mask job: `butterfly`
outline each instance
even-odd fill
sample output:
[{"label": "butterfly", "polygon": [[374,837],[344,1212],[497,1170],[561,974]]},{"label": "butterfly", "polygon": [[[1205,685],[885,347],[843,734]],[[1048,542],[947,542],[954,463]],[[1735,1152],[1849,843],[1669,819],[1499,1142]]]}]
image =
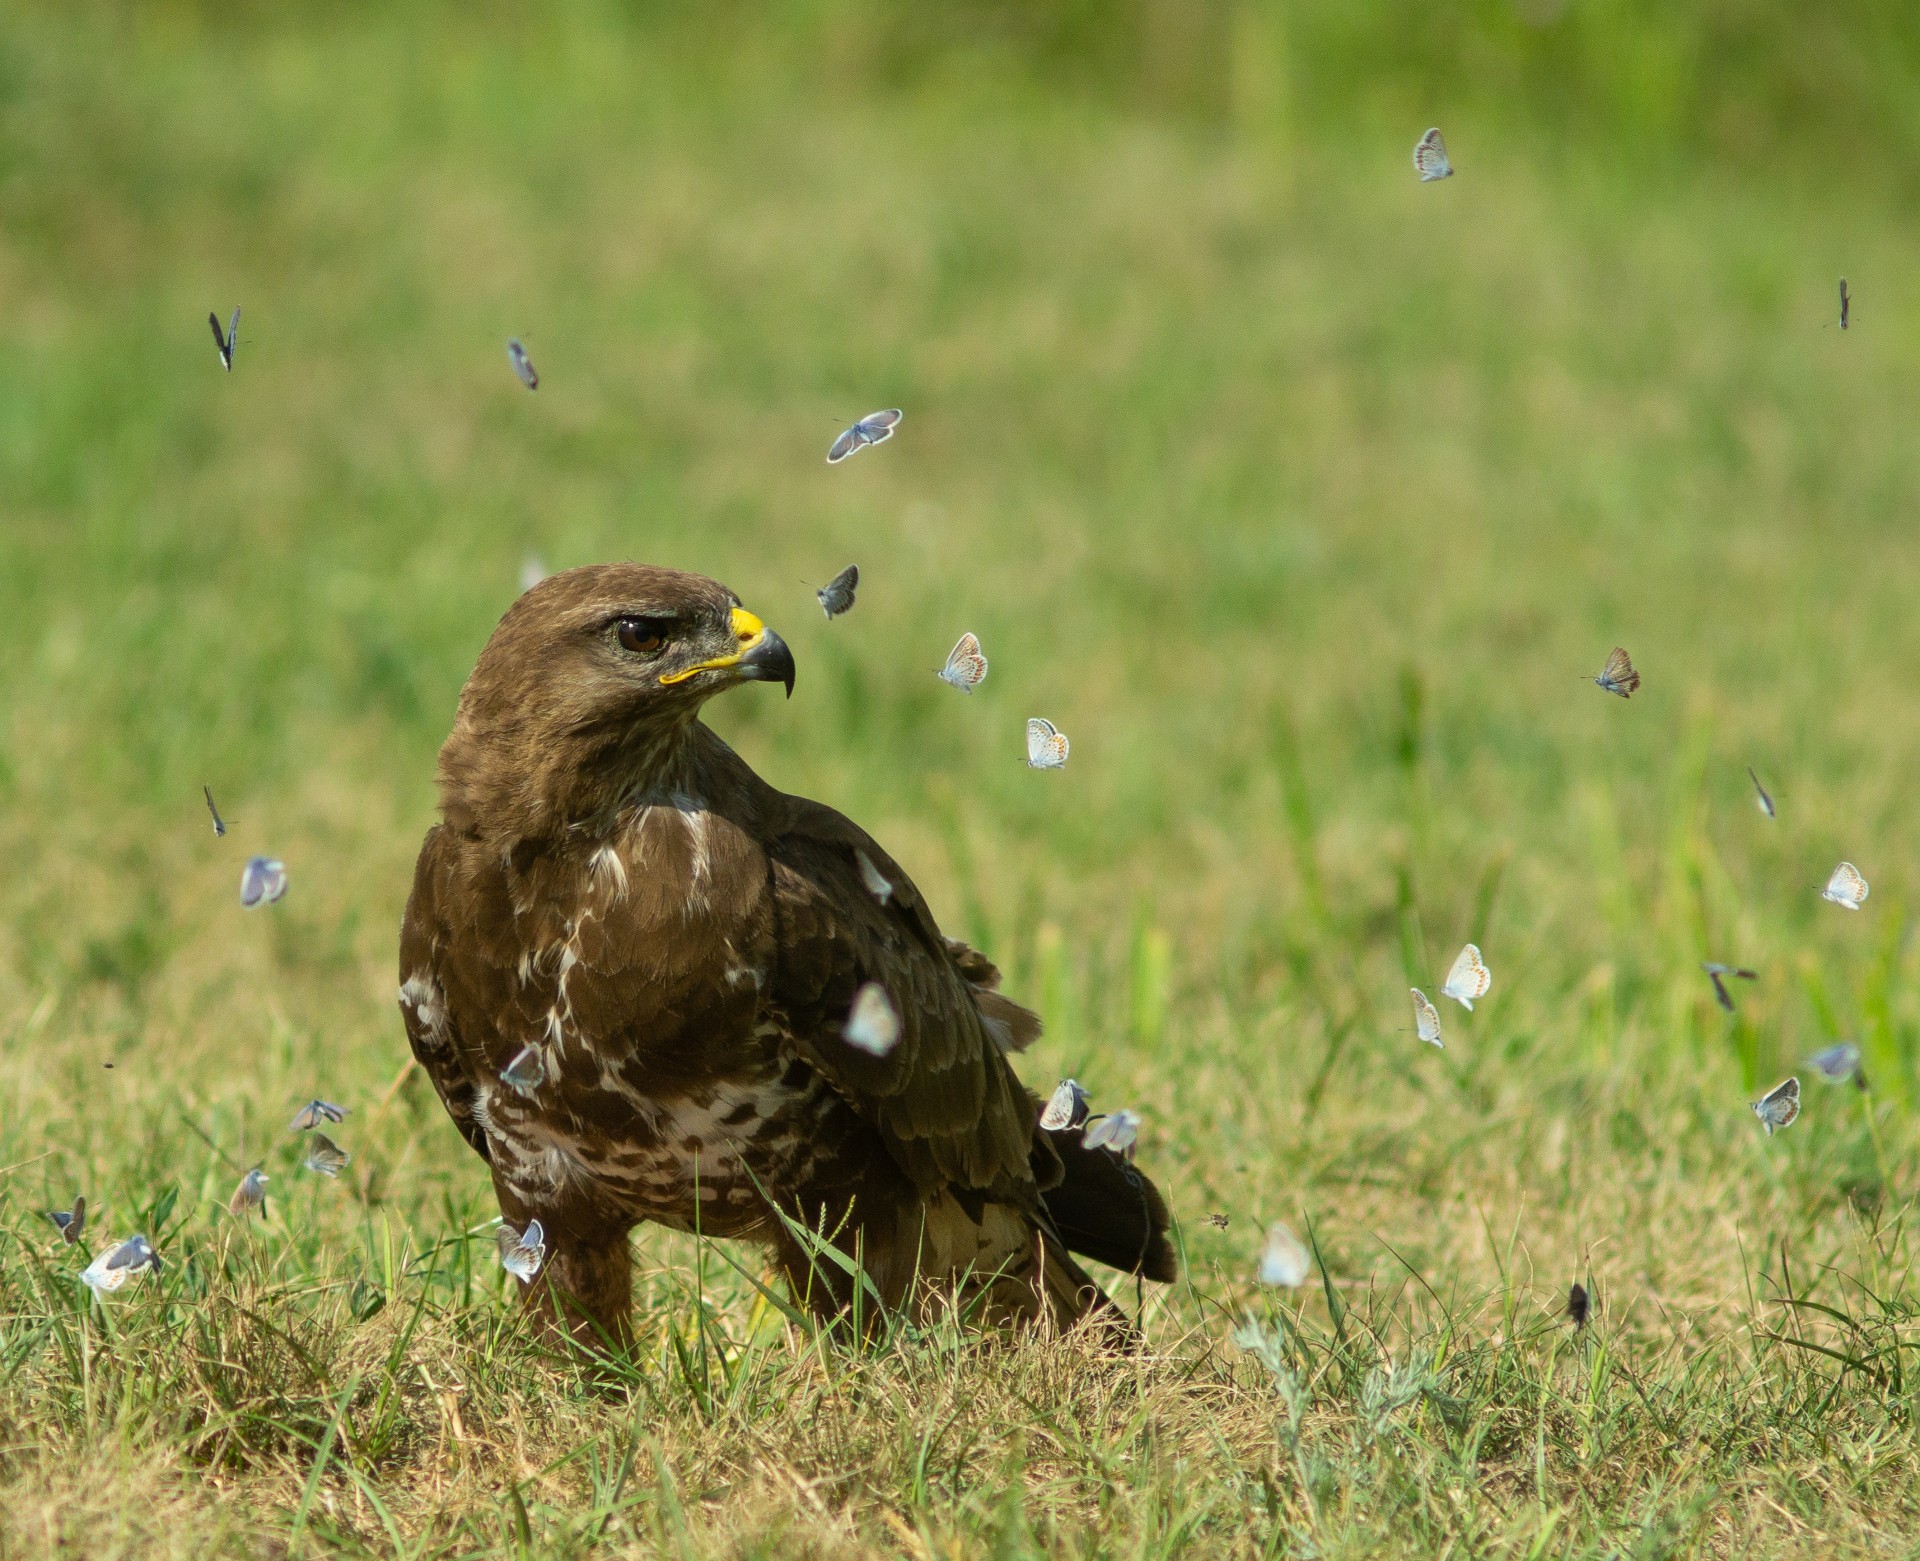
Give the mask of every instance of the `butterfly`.
[{"label": "butterfly", "polygon": [[1069,741],[1065,734],[1061,733],[1046,718],[1032,717],[1027,721],[1027,765],[1032,768],[1045,770],[1063,768],[1068,759]]},{"label": "butterfly", "polygon": [[1797,1077],[1790,1077],[1760,1100],[1751,1104],[1751,1109],[1760,1120],[1770,1137],[1777,1130],[1792,1125],[1801,1111],[1800,1085]]},{"label": "butterfly", "polygon": [[118,1291],[131,1275],[145,1268],[159,1269],[160,1261],[144,1236],[137,1234],[115,1246],[102,1251],[80,1275],[81,1280],[97,1293],[112,1293]]},{"label": "butterfly", "polygon": [[503,1223],[497,1233],[497,1245],[500,1263],[510,1274],[524,1282],[531,1282],[543,1265],[546,1253],[544,1230],[540,1220],[530,1220],[523,1231],[517,1231],[511,1224]]},{"label": "butterfly", "polygon": [[217,839],[223,837],[227,834],[227,825],[219,813],[209,787],[203,784],[203,793],[211,816],[214,833]]},{"label": "butterfly", "polygon": [[61,1210],[48,1211],[46,1216],[61,1233],[65,1244],[70,1246],[76,1244],[84,1232],[87,1213],[85,1196],[77,1196],[71,1211]]},{"label": "butterfly", "polygon": [[1756,793],[1756,805],[1767,818],[1774,819],[1776,815],[1774,800],[1761,784],[1755,772],[1749,767],[1748,772]]},{"label": "butterfly", "polygon": [[240,890],[240,900],[243,908],[252,908],[262,904],[276,903],[284,897],[288,888],[288,876],[284,863],[280,860],[257,856],[249,859],[244,868]]},{"label": "butterfly", "polygon": [[1089,1111],[1089,1095],[1076,1079],[1068,1078],[1060,1081],[1042,1112],[1038,1124],[1041,1129],[1052,1132],[1064,1131],[1078,1127],[1085,1122]]},{"label": "butterfly", "polygon": [[1577,1331],[1584,1327],[1588,1319],[1590,1307],[1590,1293],[1584,1285],[1576,1281],[1570,1287],[1567,1304],[1567,1313]]},{"label": "butterfly", "polygon": [[111,1268],[107,1261],[114,1249],[108,1249],[97,1256],[80,1274],[81,1281],[97,1293],[112,1293],[123,1286],[128,1276],[128,1270]]},{"label": "butterfly", "polygon": [[855,595],[859,580],[859,570],[857,565],[850,564],[836,575],[826,586],[816,591],[816,597],[829,620],[850,610],[855,604]]},{"label": "butterfly", "polygon": [[519,584],[522,594],[533,589],[549,576],[542,559],[536,554],[528,553],[523,558],[519,576]]},{"label": "butterfly", "polygon": [[523,1047],[500,1072],[499,1077],[518,1094],[530,1097],[546,1080],[546,1068],[544,1058],[538,1047],[530,1044]]},{"label": "butterfly", "polygon": [[1836,867],[1822,893],[1822,898],[1848,909],[1857,911],[1870,894],[1868,883],[1853,864],[1843,861]]},{"label": "butterfly", "polygon": [[333,1178],[350,1163],[351,1155],[332,1141],[326,1134],[315,1131],[311,1140],[309,1150],[303,1162],[305,1168],[318,1174]]},{"label": "butterfly", "polygon": [[1751,981],[1757,979],[1755,971],[1713,962],[1704,962],[1701,967],[1710,977],[1718,1003],[1728,1014],[1736,1011],[1732,997],[1724,983],[1723,977],[1732,977]]},{"label": "butterfly", "polygon": [[881,905],[887,904],[893,893],[893,886],[865,852],[856,848],[855,854],[857,867],[864,886]]},{"label": "butterfly", "polygon": [[1141,1118],[1131,1110],[1124,1109],[1113,1114],[1101,1117],[1085,1129],[1083,1136],[1084,1147],[1091,1149],[1104,1147],[1123,1158],[1130,1158],[1136,1144]]},{"label": "butterfly", "polygon": [[875,1057],[883,1057],[889,1054],[899,1042],[901,1031],[900,1017],[887,994],[877,983],[867,982],[859,988],[842,1029],[842,1038],[850,1045]]},{"label": "butterfly", "polygon": [[1463,948],[1453,964],[1442,990],[1442,994],[1455,1000],[1468,1011],[1472,1011],[1474,1002],[1485,996],[1490,987],[1492,978],[1476,945],[1468,943]]},{"label": "butterfly", "polygon": [[1444,1050],[1438,1011],[1420,989],[1412,988],[1410,993],[1419,1039]]},{"label": "butterfly", "polygon": [[828,464],[838,464],[864,446],[877,444],[891,438],[904,413],[898,408],[873,412],[853,423],[833,441],[826,458]]},{"label": "butterfly", "polygon": [[944,681],[964,693],[971,693],[987,676],[988,662],[981,652],[980,643],[974,634],[967,632],[962,635],[951,650],[944,667],[936,674]]},{"label": "butterfly", "polygon": [[1223,1212],[1214,1212],[1206,1215],[1202,1221],[1206,1227],[1223,1231],[1229,1228],[1230,1220],[1229,1215]]},{"label": "butterfly", "polygon": [[264,1207],[267,1195],[266,1188],[270,1178],[261,1170],[256,1168],[247,1172],[240,1180],[229,1200],[228,1211],[235,1216],[243,1216],[251,1210]]},{"label": "butterfly", "polygon": [[314,1099],[300,1109],[291,1121],[289,1131],[299,1132],[315,1128],[323,1121],[336,1124],[342,1122],[348,1113],[348,1109],[320,1099]]},{"label": "butterfly", "polygon": [[1849,326],[1850,300],[1848,285],[1843,276],[1839,281],[1839,291],[1840,305],[1839,328],[1845,331]]},{"label": "butterfly", "polygon": [[1432,182],[1452,176],[1454,170],[1450,162],[1440,130],[1436,127],[1428,130],[1417,142],[1413,154],[1413,162],[1421,182]]},{"label": "butterfly", "polygon": [[1866,1087],[1859,1048],[1854,1042],[1843,1041],[1823,1049],[1807,1059],[1807,1063],[1829,1082],[1836,1083],[1854,1082],[1862,1088]]},{"label": "butterfly", "polygon": [[1641,686],[1641,678],[1633,666],[1627,650],[1616,646],[1609,654],[1602,672],[1591,680],[1605,691],[1616,694],[1623,698],[1628,698]]},{"label": "butterfly", "polygon": [[506,351],[509,361],[516,375],[530,392],[538,389],[539,377],[523,345],[518,338],[508,340]]},{"label": "butterfly", "polygon": [[1271,1287],[1297,1288],[1304,1283],[1311,1271],[1311,1259],[1307,1248],[1285,1223],[1275,1222],[1269,1225],[1258,1271],[1258,1283]]},{"label": "butterfly", "polygon": [[224,369],[230,373],[235,348],[237,344],[237,327],[241,309],[235,307],[227,331],[223,337],[217,314],[210,312],[209,322]]}]

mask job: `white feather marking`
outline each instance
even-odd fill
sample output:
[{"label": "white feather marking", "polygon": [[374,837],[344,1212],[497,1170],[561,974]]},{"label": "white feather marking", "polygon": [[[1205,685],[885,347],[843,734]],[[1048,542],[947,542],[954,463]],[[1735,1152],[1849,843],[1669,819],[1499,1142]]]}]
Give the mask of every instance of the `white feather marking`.
[{"label": "white feather marking", "polygon": [[407,977],[397,991],[399,1004],[412,1010],[419,1026],[436,1045],[444,1045],[447,1039],[446,1028],[447,1016],[442,993],[437,983],[431,976],[416,973]]},{"label": "white feather marking", "polygon": [[596,887],[612,902],[617,902],[627,894],[628,886],[626,866],[618,850],[611,844],[605,844],[595,851],[589,861],[589,873]]}]

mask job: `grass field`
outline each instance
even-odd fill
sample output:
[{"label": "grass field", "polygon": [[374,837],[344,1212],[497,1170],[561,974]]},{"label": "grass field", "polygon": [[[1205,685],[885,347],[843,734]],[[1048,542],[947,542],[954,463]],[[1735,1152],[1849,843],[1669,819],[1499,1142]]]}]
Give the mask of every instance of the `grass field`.
[{"label": "grass field", "polygon": [[[1916,1553],[1914,1096],[1920,1085],[1917,549],[1920,215],[1868,144],[1768,171],[1677,135],[1666,154],[1394,84],[1332,123],[1263,69],[1259,8],[1233,11],[1135,94],[983,53],[822,21],[801,38],[625,22],[582,5],[548,28],[418,8],[222,26],[189,7],[0,21],[0,660],[0,1555],[277,1555],[1884,1556]],[[794,645],[797,696],[731,695],[714,722],[773,783],[839,806],[890,845],[950,930],[990,949],[1050,1027],[1021,1070],[1043,1092],[1064,1072],[1145,1117],[1140,1157],[1175,1205],[1189,1277],[1145,1297],[1143,1356],[907,1330],[862,1350],[794,1330],[751,1284],[752,1253],[641,1232],[640,1350],[608,1391],[525,1336],[492,1253],[488,1184],[408,1058],[393,995],[395,934],[457,689],[533,553],[549,567],[635,557],[721,577]],[[80,1191],[104,1240],[146,1230],[167,1268],[98,1305],[42,1214]],[[1817,1082],[1796,1125],[1766,1138],[1747,1103],[1837,1035],[1861,1042],[1872,1095]],[[1439,1053],[1415,1041],[1405,988],[1434,989],[1469,936],[1496,979]],[[302,1173],[287,1117],[315,1093],[351,1106],[339,1183]],[[1324,1272],[1294,1296],[1251,1284],[1265,1221],[1313,1230]],[[907,409],[898,439],[830,471],[821,455],[846,419],[890,404]],[[235,885],[256,850],[289,863],[288,900],[243,914]],[[931,676],[966,627],[994,662],[971,701]],[[1030,713],[1071,734],[1069,769],[1039,776],[1018,762]],[[1461,174],[1421,188],[1407,151],[1438,118]],[[1647,679],[1629,703],[1582,682],[1619,642]],[[1759,969],[1729,1021],[1697,968],[1710,957]],[[856,611],[827,625],[808,590],[857,560]],[[1873,883],[1859,916],[1817,897],[1843,856]],[[252,1164],[273,1176],[264,1224],[222,1212]],[[241,347],[223,375],[203,317],[239,304]],[[1595,1321],[1577,1337],[1561,1313],[1575,1277],[1597,1287]],[[503,359],[521,335],[544,379],[529,397]],[[1773,823],[1753,806],[1749,764],[1780,801]],[[1829,327],[1846,273],[1856,328]],[[213,839],[202,783],[234,823]]]}]

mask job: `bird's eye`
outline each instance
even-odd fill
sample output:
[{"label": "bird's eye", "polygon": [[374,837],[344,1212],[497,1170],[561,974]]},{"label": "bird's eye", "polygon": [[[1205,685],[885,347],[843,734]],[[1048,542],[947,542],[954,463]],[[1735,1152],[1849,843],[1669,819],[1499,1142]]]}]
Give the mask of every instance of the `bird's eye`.
[{"label": "bird's eye", "polygon": [[631,653],[650,656],[658,653],[666,645],[665,625],[658,620],[649,618],[627,617],[617,621],[617,639],[622,648]]}]

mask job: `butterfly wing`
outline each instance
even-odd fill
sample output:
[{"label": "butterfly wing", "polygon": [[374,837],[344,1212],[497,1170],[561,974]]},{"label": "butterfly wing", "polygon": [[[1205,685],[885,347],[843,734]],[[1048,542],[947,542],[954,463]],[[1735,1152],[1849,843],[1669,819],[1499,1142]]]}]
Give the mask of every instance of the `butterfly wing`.
[{"label": "butterfly wing", "polygon": [[1418,988],[1412,988],[1410,994],[1419,1038],[1424,1042],[1444,1049],[1438,1011],[1426,996]]},{"label": "butterfly wing", "polygon": [[1029,718],[1027,725],[1028,766],[1041,769],[1059,768],[1065,765],[1069,741],[1045,718]]},{"label": "butterfly wing", "polygon": [[1463,947],[1453,964],[1442,990],[1444,996],[1450,997],[1471,1012],[1475,1002],[1485,996],[1491,985],[1491,973],[1484,963],[1478,947],[1470,943]]},{"label": "butterfly wing", "polygon": [[1853,864],[1844,861],[1835,868],[1822,897],[1851,910],[1858,910],[1871,891],[1863,876]]},{"label": "butterfly wing", "polygon": [[1428,130],[1417,143],[1412,157],[1421,182],[1431,182],[1451,176],[1453,172],[1441,133],[1436,126]]},{"label": "butterfly wing", "polygon": [[873,1056],[883,1057],[889,1054],[899,1042],[901,1031],[899,1016],[887,994],[877,983],[867,982],[857,992],[848,1017],[842,1028],[842,1038],[850,1045]]},{"label": "butterfly wing", "polygon": [[1610,653],[1598,681],[1603,688],[1624,698],[1630,697],[1640,686],[1640,676],[1633,666],[1628,652],[1622,647],[1615,646]]},{"label": "butterfly wing", "polygon": [[859,573],[857,566],[849,565],[822,589],[815,593],[829,619],[846,612],[854,605]]},{"label": "butterfly wing", "polygon": [[1752,1107],[1769,1135],[1792,1124],[1800,1113],[1800,1085],[1797,1076],[1789,1078]]},{"label": "butterfly wing", "polygon": [[860,448],[864,442],[860,426],[857,422],[845,430],[833,441],[826,458],[828,464],[838,464]]},{"label": "butterfly wing", "polygon": [[983,681],[988,672],[988,663],[981,651],[980,642],[972,632],[962,634],[951,651],[939,675],[942,679],[963,692],[969,693]]},{"label": "butterfly wing", "polygon": [[1084,1122],[1087,1112],[1087,1094],[1075,1079],[1064,1079],[1057,1085],[1039,1119],[1041,1129],[1054,1132],[1070,1130]]},{"label": "butterfly wing", "polygon": [[1258,1272],[1259,1283],[1271,1287],[1296,1288],[1305,1282],[1311,1267],[1310,1255],[1302,1242],[1284,1223],[1276,1222],[1269,1226]]}]

